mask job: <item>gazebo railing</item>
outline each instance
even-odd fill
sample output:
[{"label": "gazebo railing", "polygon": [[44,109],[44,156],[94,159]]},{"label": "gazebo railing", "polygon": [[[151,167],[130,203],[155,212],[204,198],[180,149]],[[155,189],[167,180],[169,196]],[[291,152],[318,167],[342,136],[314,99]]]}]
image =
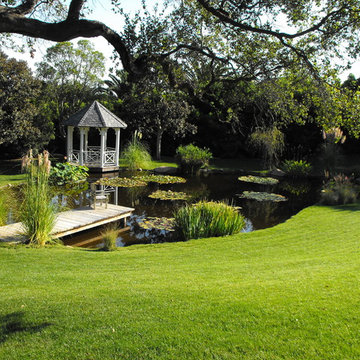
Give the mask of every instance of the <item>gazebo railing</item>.
[{"label": "gazebo railing", "polygon": [[[101,152],[99,146],[89,146],[86,151],[83,152],[83,157],[84,165],[93,166],[116,166],[116,152],[115,148],[111,148],[107,147],[104,153],[103,157],[103,161],[101,161]],[[72,150],[70,157],[70,162],[78,164],[80,163],[80,150]]]}]

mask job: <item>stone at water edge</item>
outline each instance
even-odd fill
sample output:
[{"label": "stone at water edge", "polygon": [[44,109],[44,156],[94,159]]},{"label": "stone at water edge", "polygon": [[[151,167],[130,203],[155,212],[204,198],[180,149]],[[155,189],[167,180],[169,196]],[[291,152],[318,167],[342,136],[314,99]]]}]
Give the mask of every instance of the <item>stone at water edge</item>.
[{"label": "stone at water edge", "polygon": [[281,170],[276,168],[276,169],[271,170],[268,174],[272,176],[277,176],[282,177],[286,175],[286,173],[285,172]]},{"label": "stone at water edge", "polygon": [[162,166],[154,169],[153,171],[158,174],[176,174],[178,170],[177,167]]}]

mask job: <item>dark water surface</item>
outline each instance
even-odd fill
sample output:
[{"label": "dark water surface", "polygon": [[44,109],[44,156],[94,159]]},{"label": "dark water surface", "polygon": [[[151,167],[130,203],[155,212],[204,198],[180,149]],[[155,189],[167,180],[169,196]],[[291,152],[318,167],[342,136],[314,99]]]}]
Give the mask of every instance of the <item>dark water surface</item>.
[{"label": "dark water surface", "polygon": [[[149,198],[148,195],[157,190],[166,190],[179,191],[195,195],[197,199],[204,199],[216,201],[225,201],[231,204],[242,208],[241,213],[247,218],[247,224],[244,232],[273,226],[286,220],[304,208],[317,202],[319,198],[319,190],[321,185],[320,181],[281,179],[279,184],[272,186],[240,182],[237,175],[212,174],[212,175],[188,178],[186,183],[180,184],[161,184],[151,183],[144,187],[123,188],[115,187],[108,187],[104,189],[110,193],[110,203],[135,208],[134,215],[128,220],[129,230],[120,233],[117,242],[118,246],[126,246],[134,244],[142,244],[172,241],[167,235],[165,231],[152,231],[139,229],[136,223],[147,217],[173,217],[174,210],[184,204],[184,201],[168,201]],[[81,234],[63,240],[65,244],[75,246],[80,243],[86,247],[101,246],[100,232],[104,229],[88,230]],[[269,192],[283,195],[289,199],[284,202],[262,202],[239,198],[239,195],[244,191],[254,191]],[[60,204],[75,207],[89,204],[90,196],[88,191],[77,193],[57,195],[56,201]],[[131,175],[121,171],[120,176],[129,176]],[[95,177],[89,181],[96,181]]]}]

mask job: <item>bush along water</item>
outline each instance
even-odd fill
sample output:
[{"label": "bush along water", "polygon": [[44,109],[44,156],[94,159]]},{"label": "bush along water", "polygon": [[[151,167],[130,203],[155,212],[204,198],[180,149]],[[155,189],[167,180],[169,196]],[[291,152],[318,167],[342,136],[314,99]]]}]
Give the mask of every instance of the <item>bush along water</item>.
[{"label": "bush along water", "polygon": [[23,189],[23,202],[20,211],[20,216],[22,223],[24,232],[30,244],[42,246],[51,241],[51,233],[55,224],[56,214],[55,207],[51,201],[51,195],[49,183],[49,176],[51,165],[48,152],[44,150],[43,154],[39,154],[36,160],[33,159],[31,149],[28,154],[23,159],[22,166],[25,170],[27,174],[26,178],[26,182]]},{"label": "bush along water", "polygon": [[51,167],[49,180],[51,184],[56,185],[60,185],[71,184],[80,182],[85,181],[88,176],[88,171],[89,169],[85,166],[79,166],[68,163],[57,163],[55,166]]},{"label": "bush along water", "polygon": [[357,200],[359,192],[358,186],[357,186],[352,182],[352,178],[347,177],[343,174],[338,174],[325,184],[321,192],[321,203],[328,205],[339,205],[351,203],[355,203]]},{"label": "bush along water", "polygon": [[285,160],[282,167],[283,170],[288,176],[296,178],[297,177],[305,177],[309,176],[310,173],[312,169],[312,165],[304,160],[298,160],[300,161],[294,160]]},{"label": "bush along water", "polygon": [[121,155],[121,160],[129,170],[135,170],[147,168],[151,162],[151,157],[146,146],[141,142],[138,133],[135,133],[131,140],[127,145]]},{"label": "bush along water", "polygon": [[222,236],[234,234],[240,232],[245,225],[245,219],[239,212],[237,208],[231,206],[221,202],[208,202],[202,201],[192,205],[187,205],[177,210],[174,217],[175,231],[181,240],[185,240],[201,238]]},{"label": "bush along water", "polygon": [[212,154],[209,149],[202,149],[192,144],[184,146],[179,146],[176,151],[176,160],[180,168],[181,172],[192,175],[197,173],[202,167],[207,167],[211,158],[212,158]]}]

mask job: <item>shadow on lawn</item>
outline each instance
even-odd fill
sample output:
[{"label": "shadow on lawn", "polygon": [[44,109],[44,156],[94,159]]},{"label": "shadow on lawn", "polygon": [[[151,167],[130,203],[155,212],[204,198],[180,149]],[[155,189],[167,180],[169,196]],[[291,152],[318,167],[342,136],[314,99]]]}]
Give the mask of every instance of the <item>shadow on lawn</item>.
[{"label": "shadow on lawn", "polygon": [[31,334],[39,332],[43,329],[53,324],[49,323],[45,323],[34,325],[36,324],[31,324],[25,321],[23,312],[14,312],[6,315],[0,316],[0,344],[5,342],[8,338],[10,336],[16,333],[25,332]]}]

